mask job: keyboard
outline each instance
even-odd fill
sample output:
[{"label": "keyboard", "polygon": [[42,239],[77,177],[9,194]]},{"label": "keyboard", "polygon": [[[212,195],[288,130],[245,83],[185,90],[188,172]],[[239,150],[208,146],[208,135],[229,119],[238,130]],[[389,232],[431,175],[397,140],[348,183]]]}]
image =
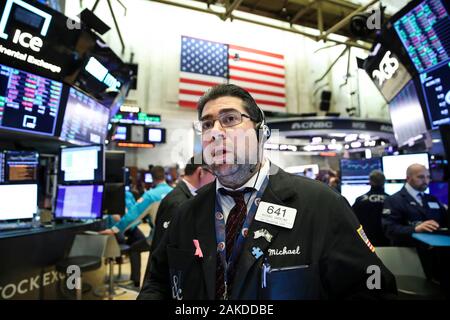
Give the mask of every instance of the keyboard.
[{"label": "keyboard", "polygon": [[31,221],[30,223],[25,223],[25,222],[23,223],[0,223],[0,231],[17,230],[27,229],[31,229],[32,227]]}]

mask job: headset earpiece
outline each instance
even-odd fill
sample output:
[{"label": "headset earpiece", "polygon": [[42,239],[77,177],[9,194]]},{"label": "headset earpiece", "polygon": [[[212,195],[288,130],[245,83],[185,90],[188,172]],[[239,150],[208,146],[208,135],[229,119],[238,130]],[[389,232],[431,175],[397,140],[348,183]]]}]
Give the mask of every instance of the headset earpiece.
[{"label": "headset earpiece", "polygon": [[258,109],[261,115],[261,119],[262,119],[256,126],[258,141],[259,139],[259,131],[262,130],[263,136],[264,141],[266,141],[270,138],[271,134],[271,130],[270,129],[267,125],[265,119],[265,115],[262,109],[258,107]]}]

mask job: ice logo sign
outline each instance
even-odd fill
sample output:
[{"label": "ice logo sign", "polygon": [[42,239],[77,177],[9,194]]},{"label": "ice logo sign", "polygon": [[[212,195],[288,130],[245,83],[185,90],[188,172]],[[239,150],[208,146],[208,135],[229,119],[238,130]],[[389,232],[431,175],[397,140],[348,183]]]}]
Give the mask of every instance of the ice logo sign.
[{"label": "ice logo sign", "polygon": [[[44,18],[44,22],[42,27],[40,31],[40,35],[44,37],[46,36],[49,28],[52,17],[51,15],[21,0],[8,0],[3,11],[0,21],[0,38],[7,40],[9,36],[5,31],[11,12],[13,5],[19,6],[26,10]],[[16,29],[13,36],[13,43],[18,44],[25,48],[28,48],[36,52],[39,52],[43,44],[42,39],[38,37],[26,32],[22,32],[20,29]]]}]

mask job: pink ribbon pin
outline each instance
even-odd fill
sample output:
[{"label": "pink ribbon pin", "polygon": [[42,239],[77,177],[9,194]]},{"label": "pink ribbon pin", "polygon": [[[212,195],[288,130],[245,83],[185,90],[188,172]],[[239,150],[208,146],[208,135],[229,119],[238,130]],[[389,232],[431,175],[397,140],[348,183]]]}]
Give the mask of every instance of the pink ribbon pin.
[{"label": "pink ribbon pin", "polygon": [[203,258],[203,254],[198,240],[194,239],[193,242],[196,249],[196,250],[194,255],[200,257],[198,258]]}]

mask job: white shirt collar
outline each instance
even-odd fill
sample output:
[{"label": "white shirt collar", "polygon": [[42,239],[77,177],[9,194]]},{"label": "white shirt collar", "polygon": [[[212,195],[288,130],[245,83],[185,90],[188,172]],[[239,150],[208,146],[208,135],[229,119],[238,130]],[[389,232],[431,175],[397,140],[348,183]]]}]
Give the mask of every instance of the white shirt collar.
[{"label": "white shirt collar", "polygon": [[194,196],[196,195],[196,192],[197,188],[196,188],[190,184],[187,180],[183,179],[182,180],[187,186],[191,194]]},{"label": "white shirt collar", "polygon": [[421,192],[415,189],[410,185],[408,184],[410,183],[405,183],[405,187],[408,192],[415,200],[419,199],[421,202],[421,198],[418,197],[418,194],[421,193]]},{"label": "white shirt collar", "polygon": [[248,180],[245,184],[235,190],[232,189],[224,186],[220,183],[219,179],[216,179],[216,192],[221,188],[232,191],[242,190],[247,187],[251,188],[255,188],[256,190],[260,189],[263,183],[266,176],[268,176],[270,169],[270,161],[266,159],[265,159],[263,165],[260,170],[259,175],[258,172],[252,176],[252,178]]}]

